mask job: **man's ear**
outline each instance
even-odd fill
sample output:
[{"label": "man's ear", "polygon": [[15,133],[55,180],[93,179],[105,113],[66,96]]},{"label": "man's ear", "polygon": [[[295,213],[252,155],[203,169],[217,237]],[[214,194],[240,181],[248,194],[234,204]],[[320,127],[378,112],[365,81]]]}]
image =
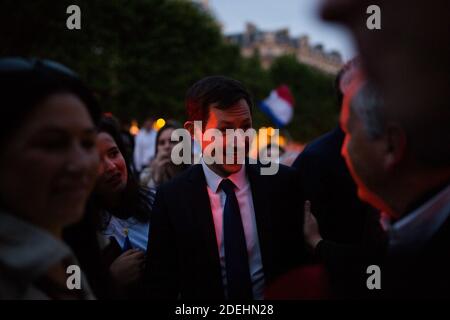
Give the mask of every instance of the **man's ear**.
[{"label": "man's ear", "polygon": [[194,125],[193,121],[186,121],[184,124],[184,128],[189,132],[192,138],[194,138]]},{"label": "man's ear", "polygon": [[400,126],[396,125],[390,125],[386,128],[385,139],[385,165],[387,169],[391,169],[395,167],[404,160],[406,153],[407,137],[405,132]]}]

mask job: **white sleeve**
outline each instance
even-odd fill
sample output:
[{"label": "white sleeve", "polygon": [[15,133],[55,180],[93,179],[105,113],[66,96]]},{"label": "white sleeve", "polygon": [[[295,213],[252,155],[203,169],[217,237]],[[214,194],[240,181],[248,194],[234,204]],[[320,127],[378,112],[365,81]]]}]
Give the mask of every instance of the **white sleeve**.
[{"label": "white sleeve", "polygon": [[153,135],[151,137],[151,151],[150,153],[151,157],[150,159],[154,157],[156,152],[156,142],[157,132],[155,131],[153,131]]},{"label": "white sleeve", "polygon": [[142,136],[139,132],[136,137],[136,143],[134,147],[134,164],[136,168],[137,171],[141,171],[142,167]]},{"label": "white sleeve", "polygon": [[112,216],[110,221],[108,225],[105,230],[102,231],[103,236],[106,238],[114,237],[119,245],[121,246],[119,247],[123,247],[125,240],[125,236],[123,232],[124,228],[116,218]]},{"label": "white sleeve", "polygon": [[135,141],[134,158],[134,162],[136,169],[136,170],[140,171],[142,167],[142,156],[141,135],[138,133],[136,136]]}]

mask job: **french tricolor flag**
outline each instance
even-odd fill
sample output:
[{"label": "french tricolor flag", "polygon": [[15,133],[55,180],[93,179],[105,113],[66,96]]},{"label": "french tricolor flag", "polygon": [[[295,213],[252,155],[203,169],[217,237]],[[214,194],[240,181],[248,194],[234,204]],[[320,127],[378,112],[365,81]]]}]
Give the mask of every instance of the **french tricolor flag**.
[{"label": "french tricolor flag", "polygon": [[260,106],[261,110],[269,116],[272,120],[276,126],[280,128],[286,126],[291,120],[293,116],[294,99],[289,87],[285,85],[282,85],[271,91],[270,96],[266,99],[260,102]]}]

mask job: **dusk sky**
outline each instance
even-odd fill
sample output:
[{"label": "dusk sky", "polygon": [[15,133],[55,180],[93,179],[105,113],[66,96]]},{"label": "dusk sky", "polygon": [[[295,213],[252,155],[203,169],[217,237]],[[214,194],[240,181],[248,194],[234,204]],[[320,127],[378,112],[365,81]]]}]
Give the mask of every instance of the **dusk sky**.
[{"label": "dusk sky", "polygon": [[288,27],[292,36],[297,36],[303,34],[309,35],[312,45],[322,43],[326,50],[336,50],[340,52],[345,60],[347,60],[355,55],[355,50],[351,38],[346,30],[337,25],[323,22],[318,15],[318,7],[321,0],[209,0],[209,6],[213,13],[223,25],[225,34],[241,32],[245,29],[245,22],[252,22],[257,25],[260,29],[268,31]]}]

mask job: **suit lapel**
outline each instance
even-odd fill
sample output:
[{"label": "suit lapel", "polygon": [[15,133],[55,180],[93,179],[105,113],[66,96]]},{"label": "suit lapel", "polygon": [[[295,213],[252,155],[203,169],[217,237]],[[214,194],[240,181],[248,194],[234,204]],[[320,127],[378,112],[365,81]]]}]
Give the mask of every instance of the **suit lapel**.
[{"label": "suit lapel", "polygon": [[256,220],[258,236],[265,275],[266,279],[270,275],[273,268],[273,248],[272,244],[273,242],[272,235],[273,233],[270,212],[271,212],[271,203],[270,199],[272,199],[270,192],[270,185],[268,185],[267,179],[263,179],[259,171],[260,167],[259,165],[246,164],[246,169],[251,188]]},{"label": "suit lapel", "polygon": [[200,164],[193,166],[191,173],[189,176],[189,182],[190,193],[192,196],[192,201],[189,202],[192,204],[191,211],[194,222],[199,228],[204,245],[207,251],[206,254],[206,258],[208,263],[213,269],[214,278],[219,280],[220,282],[216,283],[215,287],[221,288],[219,293],[223,295],[223,288],[220,261],[217,245],[214,222],[213,218],[208,194],[206,185],[206,181],[202,167]]}]

